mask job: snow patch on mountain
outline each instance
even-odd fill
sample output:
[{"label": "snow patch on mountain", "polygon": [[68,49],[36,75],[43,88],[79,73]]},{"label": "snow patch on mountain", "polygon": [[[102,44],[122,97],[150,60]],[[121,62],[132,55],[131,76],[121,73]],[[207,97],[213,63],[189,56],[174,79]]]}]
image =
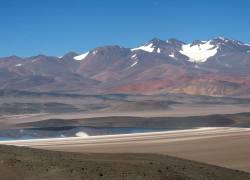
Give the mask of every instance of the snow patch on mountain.
[{"label": "snow patch on mountain", "polygon": [[138,61],[134,62],[131,66],[130,64],[130,67],[133,67],[138,64]]},{"label": "snow patch on mountain", "polygon": [[135,54],[130,57],[133,59],[137,59],[137,54]]},{"label": "snow patch on mountain", "polygon": [[131,49],[132,51],[141,50],[148,52],[152,52],[151,53],[153,52],[155,48],[154,49],[153,43],[148,44],[143,46],[141,46],[137,48]]},{"label": "snow patch on mountain", "polygon": [[85,59],[89,54],[89,52],[82,54],[78,56],[73,57],[75,58],[73,59],[78,60],[80,61]]},{"label": "snow patch on mountain", "polygon": [[189,44],[182,45],[182,50],[178,52],[188,57],[190,62],[194,62],[199,63],[206,62],[208,58],[213,57],[217,52],[219,47],[212,44],[211,45],[211,41],[208,41],[198,44],[195,45]]},{"label": "snow patch on mountain", "polygon": [[95,50],[91,53],[94,55],[95,55],[99,52],[96,50]]},{"label": "snow patch on mountain", "polygon": [[218,39],[222,40],[223,41],[228,40],[224,37],[219,36]]},{"label": "snow patch on mountain", "polygon": [[175,58],[175,54],[173,52],[168,56],[174,58]]},{"label": "snow patch on mountain", "polygon": [[131,50],[131,51],[135,51],[140,50],[152,53],[153,52],[161,53],[161,49],[156,45],[152,42],[150,43],[146,43],[148,44],[132,49]]}]

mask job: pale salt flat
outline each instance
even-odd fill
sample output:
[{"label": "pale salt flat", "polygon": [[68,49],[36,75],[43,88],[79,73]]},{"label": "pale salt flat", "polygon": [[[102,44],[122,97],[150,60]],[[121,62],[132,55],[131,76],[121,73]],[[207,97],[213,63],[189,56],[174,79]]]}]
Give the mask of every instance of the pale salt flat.
[{"label": "pale salt flat", "polygon": [[17,64],[16,67],[21,67],[23,65],[21,64]]}]

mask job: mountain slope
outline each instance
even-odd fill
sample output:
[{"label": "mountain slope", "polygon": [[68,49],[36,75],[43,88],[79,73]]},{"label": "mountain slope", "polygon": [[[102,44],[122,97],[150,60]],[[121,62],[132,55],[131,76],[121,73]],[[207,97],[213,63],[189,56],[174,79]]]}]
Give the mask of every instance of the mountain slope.
[{"label": "mountain slope", "polygon": [[4,58],[0,58],[0,89],[11,89],[41,91],[58,91],[88,93],[135,93],[150,94],[171,92],[198,95],[227,96],[250,96],[250,45],[235,40],[220,37],[205,41],[196,40],[189,44],[183,42],[175,39],[170,39],[166,41],[155,38],[135,48],[125,48],[118,46],[109,46],[99,47],[82,54],[78,54],[74,52],[70,52],[61,57],[55,57],[40,55],[32,57],[24,58],[13,56]]}]

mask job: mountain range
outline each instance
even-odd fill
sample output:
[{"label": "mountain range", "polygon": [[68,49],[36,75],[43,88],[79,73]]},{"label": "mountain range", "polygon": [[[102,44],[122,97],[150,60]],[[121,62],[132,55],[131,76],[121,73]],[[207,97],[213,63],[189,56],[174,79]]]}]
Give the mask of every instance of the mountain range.
[{"label": "mountain range", "polygon": [[239,41],[221,37],[217,37],[209,40],[204,41],[196,40],[191,43],[186,43],[175,39],[163,40],[155,38],[135,48],[125,48],[118,45],[98,47],[82,54],[70,52],[61,57],[57,57],[41,55],[26,58],[14,56],[0,58],[0,89],[8,89],[43,92],[62,92],[92,94],[113,93],[157,94],[172,93],[180,93],[196,95],[221,96],[227,96],[250,97],[250,45],[244,43]]}]

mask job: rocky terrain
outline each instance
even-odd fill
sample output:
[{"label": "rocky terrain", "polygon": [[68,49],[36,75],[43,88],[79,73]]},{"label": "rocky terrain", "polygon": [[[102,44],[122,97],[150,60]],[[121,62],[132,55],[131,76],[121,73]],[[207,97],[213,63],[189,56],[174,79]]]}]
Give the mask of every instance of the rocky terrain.
[{"label": "rocky terrain", "polygon": [[1,179],[6,180],[55,180],[95,180],[99,179],[112,180],[129,179],[138,180],[142,179],[147,180],[159,180],[163,179],[168,180],[202,180],[200,179],[209,180],[211,179],[216,180],[246,180],[250,179],[250,174],[241,171],[228,169],[204,164],[182,159],[159,155],[145,154],[82,154],[58,152],[31,149],[18,147],[4,146],[0,146],[0,173]]},{"label": "rocky terrain", "polygon": [[175,39],[163,40],[155,38],[135,48],[126,48],[118,46],[106,46],[95,48],[83,54],[71,52],[61,57],[53,57],[44,55],[40,55],[26,58],[14,56],[0,58],[0,89],[10,89],[23,90],[37,92],[59,92],[92,94],[115,93],[150,94],[181,93],[196,95],[225,96],[234,96],[249,97],[250,93],[250,45],[244,43],[236,40],[219,37],[210,40],[202,41],[197,40],[189,44]]}]

